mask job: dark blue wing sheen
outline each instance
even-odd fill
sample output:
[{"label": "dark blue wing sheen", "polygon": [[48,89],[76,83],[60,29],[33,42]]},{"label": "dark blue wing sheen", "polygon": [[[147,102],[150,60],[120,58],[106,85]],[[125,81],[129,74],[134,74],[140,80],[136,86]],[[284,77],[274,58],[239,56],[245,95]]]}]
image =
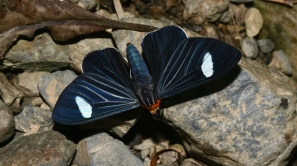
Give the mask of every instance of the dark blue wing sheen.
[{"label": "dark blue wing sheen", "polygon": [[119,51],[114,48],[106,48],[104,49],[91,52],[85,57],[82,63],[82,68],[84,73],[95,73],[106,77],[110,79],[114,80],[124,86],[131,89],[135,92],[135,88],[134,83],[130,77],[129,75],[129,71]]},{"label": "dark blue wing sheen", "polygon": [[184,31],[180,28],[175,26],[168,26],[152,32],[146,35],[143,40],[142,42],[143,54],[147,62],[152,76],[154,81],[154,84],[157,85],[166,66],[169,60],[172,56],[175,50],[182,41],[187,38],[187,36]]},{"label": "dark blue wing sheen", "polygon": [[123,112],[140,106],[138,99],[135,94],[131,89],[124,86],[115,80],[111,79],[104,75],[100,75],[92,73],[84,73],[79,76],[63,91],[58,100],[54,109],[53,115],[52,117],[54,121],[63,124],[70,124],[68,125],[80,124],[89,122]]},{"label": "dark blue wing sheen", "polygon": [[160,79],[157,85],[157,90],[161,98],[166,98],[177,94],[198,86],[207,82],[227,72],[238,63],[241,58],[241,52],[234,47],[226,43],[216,39],[206,38],[187,38],[181,42],[172,55],[168,61],[166,61],[166,65],[160,77]]}]

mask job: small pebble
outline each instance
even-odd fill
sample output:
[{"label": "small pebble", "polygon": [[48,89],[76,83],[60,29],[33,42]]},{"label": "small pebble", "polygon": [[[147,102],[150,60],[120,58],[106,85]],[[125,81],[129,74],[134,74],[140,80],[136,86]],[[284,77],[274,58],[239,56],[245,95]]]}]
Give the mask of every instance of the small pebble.
[{"label": "small pebble", "polygon": [[242,50],[247,57],[252,58],[256,58],[258,54],[258,47],[257,42],[254,38],[248,37],[247,37],[243,39],[242,42]]},{"label": "small pebble", "polygon": [[292,75],[292,67],[288,58],[282,50],[277,50],[279,51],[274,51],[272,54],[273,57],[271,63],[270,61],[269,67],[272,67],[277,69],[283,72],[284,74],[288,75]]},{"label": "small pebble", "polygon": [[87,10],[91,10],[90,11],[95,9],[98,5],[98,1],[96,0],[79,0],[77,3],[78,5]]},{"label": "small pebble", "polygon": [[245,21],[246,31],[248,37],[253,37],[257,35],[259,33],[263,26],[263,20],[262,16],[260,12],[257,8],[249,8],[246,13],[245,17]]},{"label": "small pebble", "polygon": [[226,23],[229,23],[232,19],[232,13],[230,9],[230,7],[228,10],[224,12],[219,20],[220,22],[228,24]]},{"label": "small pebble", "polygon": [[273,50],[275,46],[271,39],[260,39],[259,41],[258,39],[258,44],[261,51],[261,52],[265,53],[269,53]]}]

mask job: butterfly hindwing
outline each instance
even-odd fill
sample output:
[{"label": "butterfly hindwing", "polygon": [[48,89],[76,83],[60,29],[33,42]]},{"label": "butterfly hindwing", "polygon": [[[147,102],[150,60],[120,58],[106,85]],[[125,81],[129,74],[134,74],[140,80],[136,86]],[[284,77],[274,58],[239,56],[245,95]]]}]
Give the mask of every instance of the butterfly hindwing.
[{"label": "butterfly hindwing", "polygon": [[132,109],[140,106],[138,100],[133,91],[108,78],[92,73],[84,73],[79,76],[63,91],[58,100],[55,107],[53,114],[53,119],[57,122],[63,124],[79,124],[88,122],[103,118],[108,116]]},{"label": "butterfly hindwing", "polygon": [[54,109],[53,116],[54,121],[63,124],[80,124],[89,122],[135,108],[141,106],[135,92],[135,86],[129,75],[123,59],[116,49],[108,48],[103,50],[91,52],[83,61],[83,69],[84,73],[79,76],[67,87],[63,91],[58,100]]}]

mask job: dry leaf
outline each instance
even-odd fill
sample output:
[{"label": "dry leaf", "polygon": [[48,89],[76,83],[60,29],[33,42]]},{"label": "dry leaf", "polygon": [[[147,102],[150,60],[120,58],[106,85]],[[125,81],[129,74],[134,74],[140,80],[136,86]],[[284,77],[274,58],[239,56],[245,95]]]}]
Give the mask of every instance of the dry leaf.
[{"label": "dry leaf", "polygon": [[106,18],[102,16],[97,15],[86,10],[70,2],[70,0],[0,0],[1,3],[0,8],[0,55],[3,56],[8,48],[12,45],[13,41],[17,40],[19,36],[23,36],[32,37],[36,30],[43,28],[49,29],[53,38],[59,41],[64,41],[76,37],[76,36],[104,30],[111,28],[129,29],[132,30],[149,32],[158,28],[156,28],[151,26],[129,23],[112,20]]}]

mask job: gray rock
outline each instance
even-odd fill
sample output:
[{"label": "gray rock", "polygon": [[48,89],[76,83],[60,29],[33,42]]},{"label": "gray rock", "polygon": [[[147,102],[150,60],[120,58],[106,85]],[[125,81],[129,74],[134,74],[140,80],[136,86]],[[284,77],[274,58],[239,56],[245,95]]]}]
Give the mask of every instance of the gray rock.
[{"label": "gray rock", "polygon": [[273,50],[275,46],[272,40],[270,39],[260,39],[259,41],[258,39],[258,44],[261,51],[261,52],[265,53],[269,53],[273,51],[271,50]]},{"label": "gray rock", "polygon": [[0,124],[0,143],[1,143],[9,139],[14,133],[15,126],[14,117],[12,113],[4,103],[1,99],[0,102],[0,118],[1,116]]},{"label": "gray rock", "polygon": [[186,0],[188,1],[184,1],[185,8],[183,14],[183,18],[189,22],[195,25],[199,25],[206,21],[208,21],[212,22],[217,21],[228,8],[229,6],[229,0],[210,0],[206,1],[202,0]]},{"label": "gray rock", "polygon": [[39,96],[38,83],[41,78],[47,72],[24,72],[22,73],[17,75],[12,81],[15,87],[19,90],[23,92],[24,96],[29,97],[35,97]]},{"label": "gray rock", "polygon": [[15,88],[15,86],[14,86],[9,82],[4,74],[0,72],[0,94],[3,101],[6,105],[11,107],[13,109],[11,109],[14,113],[18,113],[20,110],[20,102],[23,96],[23,93]]},{"label": "gray rock", "polygon": [[38,84],[38,88],[41,95],[49,106],[52,108],[54,108],[56,102],[59,96],[66,86],[68,86],[77,76],[73,71],[69,70],[64,70],[66,71],[58,71],[51,74],[44,74],[42,78]]},{"label": "gray rock", "polygon": [[258,54],[258,46],[257,41],[253,38],[249,37],[245,37],[242,41],[241,46],[243,52],[247,57],[252,58],[256,58]]},{"label": "gray rock", "polygon": [[260,12],[257,8],[249,8],[246,13],[245,18],[245,22],[246,32],[248,37],[253,37],[259,34],[259,33],[263,26],[263,20],[262,16]]},{"label": "gray rock", "polygon": [[270,61],[269,67],[271,67],[275,68],[279,70],[285,74],[288,75],[292,75],[293,70],[291,65],[290,61],[286,55],[282,50],[277,50],[279,51],[274,51],[272,54],[273,57],[271,63]]},{"label": "gray rock", "polygon": [[68,140],[61,134],[55,131],[48,131],[44,132],[22,137],[22,138],[0,149],[0,165],[40,165],[65,166],[69,165],[74,154],[76,148],[75,144]]},{"label": "gray rock", "polygon": [[179,97],[179,99],[187,98],[191,93],[196,99],[164,109],[164,117],[181,135],[184,140],[185,149],[189,152],[191,156],[197,158],[201,157],[213,162],[228,166],[257,165],[261,166],[274,165],[287,165],[288,159],[291,155],[297,144],[296,130],[297,126],[296,109],[296,83],[291,80],[280,72],[270,71],[262,65],[248,59],[242,59],[240,64],[241,70],[234,81],[235,76],[230,73],[223,78],[214,82],[207,88],[203,87],[197,90],[200,97],[192,91]]},{"label": "gray rock", "polygon": [[0,69],[7,69],[5,68],[13,69],[17,69],[31,71],[52,71],[69,66],[69,56],[66,51],[69,46],[58,45],[52,40],[51,36],[47,33],[43,33],[34,37],[33,41],[22,40],[18,40],[17,44],[12,47],[6,54],[2,65],[0,65]]},{"label": "gray rock", "polygon": [[51,117],[52,112],[50,111],[52,110],[46,110],[39,108],[41,107],[33,106],[25,106],[21,113],[15,116],[15,125],[17,130],[24,132],[28,135],[39,132],[43,131],[47,131],[52,129],[53,125],[53,121]]},{"label": "gray rock", "polygon": [[77,153],[75,157],[75,161],[74,162],[79,165],[88,165],[93,166],[104,165],[135,166],[139,166],[144,165],[142,161],[138,158],[121,142],[120,141],[113,138],[106,133],[100,133],[84,139],[79,142],[77,148]]}]

